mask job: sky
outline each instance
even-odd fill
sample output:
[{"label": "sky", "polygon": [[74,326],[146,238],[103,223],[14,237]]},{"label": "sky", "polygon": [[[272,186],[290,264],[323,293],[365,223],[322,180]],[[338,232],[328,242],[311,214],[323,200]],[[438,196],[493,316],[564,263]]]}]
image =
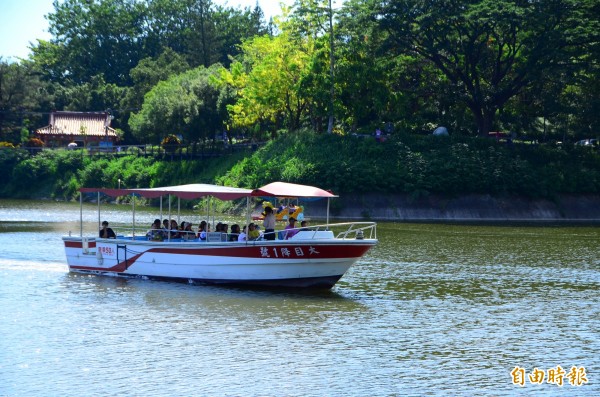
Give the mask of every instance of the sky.
[{"label": "sky", "polygon": [[[48,32],[48,24],[44,16],[54,11],[53,0],[0,0],[0,56],[4,60],[14,61],[20,58],[27,58],[30,52],[29,47],[31,43],[37,43],[37,39],[49,40],[51,36]],[[258,0],[258,2],[264,13],[267,20],[272,16],[280,14],[280,2],[291,4],[291,0]],[[244,8],[248,6],[252,8],[256,5],[257,0],[216,0],[212,1],[217,4]]]}]

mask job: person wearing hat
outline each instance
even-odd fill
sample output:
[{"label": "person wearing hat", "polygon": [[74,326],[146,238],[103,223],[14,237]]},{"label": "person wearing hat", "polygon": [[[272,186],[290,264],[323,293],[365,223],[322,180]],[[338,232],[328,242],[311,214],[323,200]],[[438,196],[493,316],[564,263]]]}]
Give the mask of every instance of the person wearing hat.
[{"label": "person wearing hat", "polygon": [[192,223],[188,222],[182,222],[182,230],[181,234],[183,239],[186,240],[192,240],[196,238],[196,235],[192,229]]},{"label": "person wearing hat", "polygon": [[102,223],[102,227],[99,232],[99,237],[102,238],[116,238],[114,231],[110,228],[108,226],[109,223],[107,221],[103,221]]},{"label": "person wearing hat", "polygon": [[285,239],[289,239],[295,235],[296,235],[298,231],[295,227],[295,225],[296,219],[293,217],[289,217],[289,221],[288,225],[285,228]]}]

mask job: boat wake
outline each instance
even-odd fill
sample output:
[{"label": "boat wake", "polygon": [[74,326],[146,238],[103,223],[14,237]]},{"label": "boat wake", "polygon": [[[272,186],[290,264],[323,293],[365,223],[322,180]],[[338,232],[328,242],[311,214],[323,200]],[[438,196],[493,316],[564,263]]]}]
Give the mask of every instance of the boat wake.
[{"label": "boat wake", "polygon": [[62,262],[39,262],[27,260],[14,259],[10,259],[0,258],[0,270],[4,270],[9,271],[13,270],[16,271],[20,271],[27,270],[32,271],[55,272],[59,272],[63,273],[68,271],[68,267]]}]

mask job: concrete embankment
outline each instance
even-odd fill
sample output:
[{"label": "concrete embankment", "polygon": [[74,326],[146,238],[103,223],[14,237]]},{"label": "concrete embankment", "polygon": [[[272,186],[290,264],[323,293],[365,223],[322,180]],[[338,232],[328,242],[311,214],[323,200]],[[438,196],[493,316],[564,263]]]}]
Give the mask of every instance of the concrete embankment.
[{"label": "concrete embankment", "polygon": [[[330,213],[333,218],[354,220],[428,221],[467,222],[507,222],[600,222],[600,196],[593,195],[585,196],[559,196],[556,200],[534,199],[507,196],[495,197],[488,195],[471,195],[449,198],[451,197],[431,196],[415,198],[408,195],[389,195],[366,194],[358,196],[345,196],[332,199],[330,206]],[[307,216],[318,218],[324,217],[326,213],[326,201],[306,203]]]}]

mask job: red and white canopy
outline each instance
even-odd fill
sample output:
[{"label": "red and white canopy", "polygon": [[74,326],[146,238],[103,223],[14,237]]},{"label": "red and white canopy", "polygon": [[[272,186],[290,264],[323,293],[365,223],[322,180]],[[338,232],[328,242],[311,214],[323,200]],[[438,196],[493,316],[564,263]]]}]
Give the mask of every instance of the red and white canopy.
[{"label": "red and white canopy", "polygon": [[81,193],[95,193],[100,192],[109,196],[114,197],[122,196],[132,194],[138,194],[143,197],[150,198],[156,198],[167,195],[173,195],[182,199],[190,200],[210,196],[223,200],[233,200],[248,196],[269,197],[292,198],[324,198],[339,197],[330,192],[316,187],[283,182],[274,182],[254,190],[239,188],[206,184],[191,184],[172,186],[152,188],[113,189],[109,188],[80,188]]},{"label": "red and white canopy", "polygon": [[268,196],[284,198],[324,198],[339,197],[330,192],[313,186],[304,185],[282,182],[274,182],[256,189],[252,192],[252,196],[259,196],[261,197]]},{"label": "red and white canopy", "polygon": [[252,190],[248,189],[230,187],[206,184],[189,184],[154,188],[113,189],[97,188],[81,188],[80,191],[84,193],[91,193],[100,192],[112,197],[122,196],[132,194],[138,194],[143,197],[150,198],[155,198],[167,195],[173,195],[183,199],[196,199],[208,196],[216,197],[221,200],[233,200],[251,195]]}]

